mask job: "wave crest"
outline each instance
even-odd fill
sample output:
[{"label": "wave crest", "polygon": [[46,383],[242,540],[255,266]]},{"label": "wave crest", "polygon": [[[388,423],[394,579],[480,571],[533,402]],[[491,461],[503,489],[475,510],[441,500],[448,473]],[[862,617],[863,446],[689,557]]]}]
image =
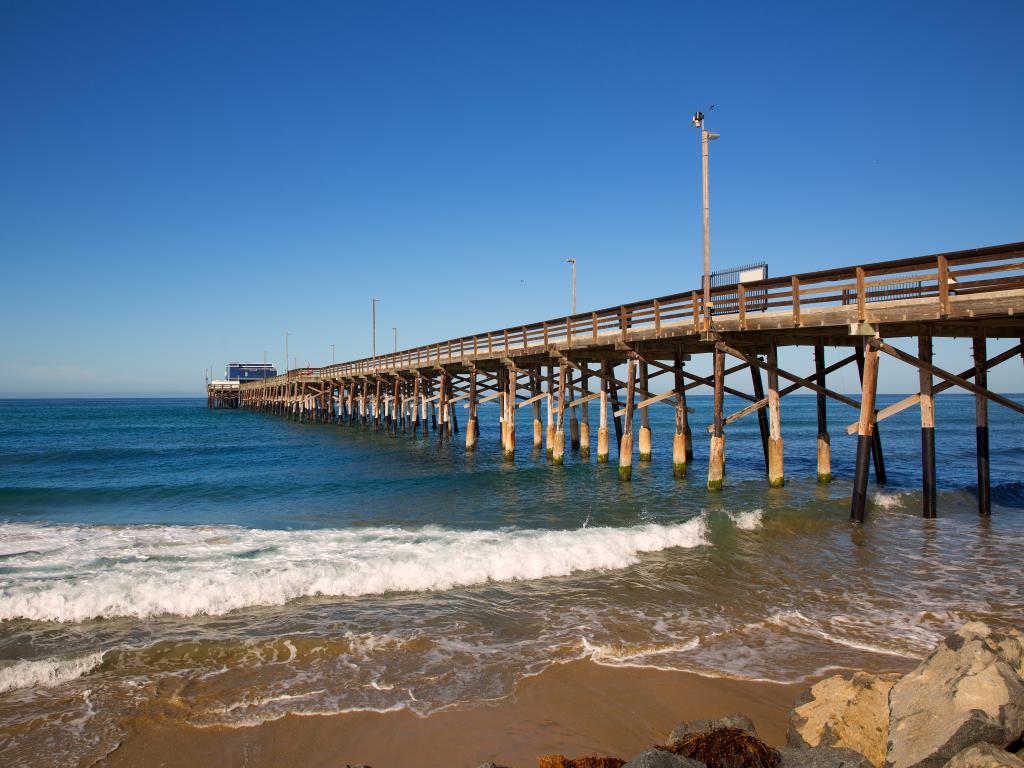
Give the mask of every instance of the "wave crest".
[{"label": "wave crest", "polygon": [[63,622],[122,616],[144,618],[159,615],[218,615],[246,607],[280,605],[302,597],[325,596],[349,597],[396,592],[437,591],[492,582],[508,582],[564,576],[581,571],[620,569],[637,563],[640,554],[676,547],[696,547],[707,543],[707,527],[704,515],[680,524],[648,524],[625,528],[593,527],[570,530],[489,530],[461,531],[430,527],[417,530],[383,528],[301,531],[249,530],[225,526],[176,527],[47,526],[15,523],[0,526],[0,554],[8,553],[6,572],[0,584],[0,620],[17,618]]}]

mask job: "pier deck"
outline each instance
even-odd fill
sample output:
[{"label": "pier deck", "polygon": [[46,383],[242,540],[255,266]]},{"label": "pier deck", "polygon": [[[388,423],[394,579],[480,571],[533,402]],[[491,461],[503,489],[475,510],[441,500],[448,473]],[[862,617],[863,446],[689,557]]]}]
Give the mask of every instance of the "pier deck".
[{"label": "pier deck", "polygon": [[[987,370],[1024,353],[1021,343],[989,360],[987,338],[1024,338],[1024,242],[840,268],[712,288],[706,305],[699,289],[540,322],[456,338],[393,353],[316,368],[296,369],[278,377],[243,383],[219,404],[270,412],[301,420],[372,423],[378,428],[426,433],[433,428],[443,441],[458,433],[457,402],[469,411],[465,429],[467,449],[476,449],[477,405],[498,399],[504,456],[513,461],[516,448],[514,409],[533,406],[533,446],[545,446],[553,463],[563,462],[565,417],[569,413],[570,449],[590,456],[589,408],[598,408],[597,461],[608,461],[608,415],[613,417],[621,479],[631,479],[634,415],[640,416],[639,460],[652,458],[647,408],[660,401],[676,409],[673,472],[684,476],[694,451],[685,392],[705,384],[715,392],[708,465],[708,489],[720,490],[724,479],[725,427],[750,414],[757,414],[769,485],[785,483],[780,398],[803,388],[816,392],[818,400],[818,480],[831,481],[826,398],[836,399],[860,411],[846,431],[859,433],[851,517],[863,521],[869,463],[880,483],[886,481],[878,422],[911,406],[921,411],[924,516],[935,516],[934,395],[956,385],[975,394],[978,431],[979,512],[989,515],[987,409],[989,400],[1024,415],[1024,407],[987,389]],[[880,354],[918,369],[921,391],[879,412],[875,408],[875,390]],[[939,369],[930,362],[933,337],[972,337],[974,365],[959,374]],[[777,349],[784,346],[812,347],[814,372],[801,377],[776,365]],[[860,401],[827,388],[827,374],[856,363],[862,386]],[[686,370],[685,363],[695,354],[713,355],[713,374],[706,378]],[[916,337],[917,356],[889,346],[885,339]],[[850,355],[826,367],[824,346],[850,347]],[[751,403],[732,415],[722,411],[725,392]],[[726,379],[741,373],[751,378],[753,396],[730,386]],[[671,374],[672,390],[656,395],[649,388],[651,378]],[[626,364],[625,380],[616,377],[615,367]],[[546,431],[541,422],[541,405],[546,404]]]}]

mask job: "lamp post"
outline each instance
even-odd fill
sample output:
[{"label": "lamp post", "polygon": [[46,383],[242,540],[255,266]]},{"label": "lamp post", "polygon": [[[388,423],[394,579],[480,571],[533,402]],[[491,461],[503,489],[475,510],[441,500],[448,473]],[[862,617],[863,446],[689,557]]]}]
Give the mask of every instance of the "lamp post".
[{"label": "lamp post", "polygon": [[372,357],[375,362],[376,354],[376,306],[380,299],[375,296],[372,300]]},{"label": "lamp post", "polygon": [[288,345],[288,340],[291,332],[285,332],[285,360],[286,376],[289,370],[288,363],[289,358]]},{"label": "lamp post", "polygon": [[393,350],[396,355],[397,353],[397,327],[392,327],[393,333],[393,344],[394,348]]},{"label": "lamp post", "polygon": [[709,141],[720,138],[719,134],[710,132],[704,127],[705,115],[699,111],[694,114],[691,123],[701,131],[702,170],[703,216],[703,288],[704,322],[705,330],[710,329],[710,256],[709,223],[708,161],[709,153]]},{"label": "lamp post", "polygon": [[572,275],[571,280],[572,284],[571,297],[571,314],[576,315],[576,258],[568,258],[565,262],[572,264]]}]

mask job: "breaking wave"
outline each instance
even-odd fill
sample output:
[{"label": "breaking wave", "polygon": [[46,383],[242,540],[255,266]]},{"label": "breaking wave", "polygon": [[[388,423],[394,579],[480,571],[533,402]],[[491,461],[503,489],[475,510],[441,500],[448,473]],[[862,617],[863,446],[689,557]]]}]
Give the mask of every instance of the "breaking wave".
[{"label": "breaking wave", "polygon": [[0,525],[0,554],[5,566],[0,577],[0,620],[23,619],[66,622],[111,617],[218,615],[246,607],[281,605],[298,598],[320,596],[350,597],[397,592],[435,591],[493,582],[506,582],[557,577],[583,571],[621,569],[637,563],[639,554],[676,547],[693,548],[707,543],[707,525],[704,515],[679,524],[648,524],[622,528],[592,527],[570,530],[511,529],[463,531],[432,527],[418,529],[374,528],[297,531],[251,530],[228,526],[52,526],[17,523]]},{"label": "breaking wave", "polygon": [[60,658],[50,658],[34,660],[19,660],[0,667],[0,693],[4,693],[12,690],[37,687],[50,688],[80,677],[100,665],[103,660],[104,652],[95,652],[83,656]]}]

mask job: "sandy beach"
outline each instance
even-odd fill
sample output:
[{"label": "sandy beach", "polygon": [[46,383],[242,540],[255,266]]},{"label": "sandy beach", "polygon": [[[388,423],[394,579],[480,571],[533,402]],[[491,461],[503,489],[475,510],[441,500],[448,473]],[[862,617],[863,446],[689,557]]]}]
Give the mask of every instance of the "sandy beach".
[{"label": "sandy beach", "polygon": [[250,728],[193,728],[166,719],[138,718],[128,724],[129,731],[121,746],[99,764],[106,767],[227,765],[246,766],[335,766],[362,763],[379,768],[423,768],[443,766],[472,767],[489,760],[515,767],[536,765],[537,756],[558,752],[574,755],[598,753],[628,758],[650,745],[662,742],[679,720],[721,716],[739,710],[753,719],[761,736],[772,745],[784,743],[788,710],[804,685],[787,685],[705,677],[681,672],[601,666],[587,660],[556,665],[520,683],[512,697],[489,705],[448,710],[423,718],[406,711],[387,713],[352,713],[329,716],[288,716]]}]

